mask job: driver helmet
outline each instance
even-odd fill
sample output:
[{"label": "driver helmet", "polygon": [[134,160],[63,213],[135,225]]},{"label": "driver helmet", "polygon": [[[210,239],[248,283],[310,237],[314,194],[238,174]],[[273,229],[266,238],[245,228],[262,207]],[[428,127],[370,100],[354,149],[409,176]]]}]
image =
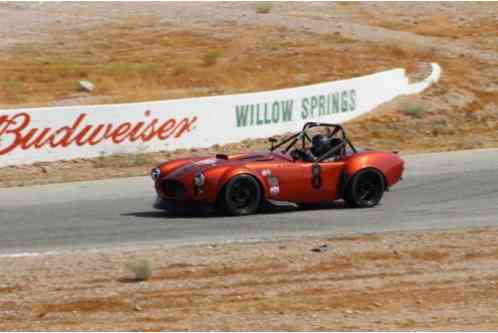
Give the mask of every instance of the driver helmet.
[{"label": "driver helmet", "polygon": [[330,139],[326,136],[324,135],[318,134],[313,136],[312,141],[312,146],[311,151],[313,155],[317,157],[325,153],[330,149],[331,145],[330,143],[331,143]]}]

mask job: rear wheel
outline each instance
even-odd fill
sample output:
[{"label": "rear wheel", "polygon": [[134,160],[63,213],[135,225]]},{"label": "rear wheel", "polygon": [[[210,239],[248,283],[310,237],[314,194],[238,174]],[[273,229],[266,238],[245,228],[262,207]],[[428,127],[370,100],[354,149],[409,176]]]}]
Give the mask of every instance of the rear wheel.
[{"label": "rear wheel", "polygon": [[261,200],[261,189],[256,179],[249,175],[239,175],[231,179],[226,185],[223,191],[220,204],[228,214],[237,216],[255,213],[259,208]]},{"label": "rear wheel", "polygon": [[345,200],[349,206],[361,208],[367,208],[376,206],[382,198],[385,190],[385,184],[383,175],[377,169],[364,169],[355,174],[350,181],[345,194]]}]

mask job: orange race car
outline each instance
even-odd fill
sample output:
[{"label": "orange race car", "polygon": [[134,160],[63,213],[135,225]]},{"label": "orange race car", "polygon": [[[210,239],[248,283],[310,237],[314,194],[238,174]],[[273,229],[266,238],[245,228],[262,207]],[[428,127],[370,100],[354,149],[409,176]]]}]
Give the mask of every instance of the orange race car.
[{"label": "orange race car", "polygon": [[404,169],[404,161],[394,153],[356,149],[347,137],[341,125],[310,122],[305,124],[301,131],[279,142],[275,138],[270,139],[271,147],[268,151],[245,154],[229,155],[219,154],[214,157],[199,157],[174,160],[162,164],[151,171],[151,176],[155,183],[157,198],[153,207],[166,210],[173,213],[206,206],[217,208],[230,215],[243,215],[255,213],[263,204],[295,206],[330,202],[343,198],[350,207],[372,207],[377,205],[383,197],[383,193],[400,180]]}]

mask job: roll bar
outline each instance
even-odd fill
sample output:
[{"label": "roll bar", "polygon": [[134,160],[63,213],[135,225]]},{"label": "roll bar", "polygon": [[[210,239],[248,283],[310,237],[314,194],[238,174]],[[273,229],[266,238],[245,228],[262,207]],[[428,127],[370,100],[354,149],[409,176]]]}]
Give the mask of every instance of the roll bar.
[{"label": "roll bar", "polygon": [[302,141],[302,149],[306,149],[306,141],[311,142],[312,141],[306,132],[308,130],[315,127],[323,127],[332,128],[331,135],[330,133],[329,137],[334,137],[338,132],[343,140],[342,144],[332,148],[330,150],[318,157],[314,157],[315,162],[321,162],[334,155],[339,149],[342,153],[345,150],[341,149],[348,145],[355,154],[357,151],[353,144],[347,137],[344,129],[341,125],[337,124],[324,123],[316,122],[306,122],[301,131],[292,135],[285,139],[275,145],[277,141],[274,139],[269,139],[272,144],[270,150],[272,152],[276,149],[284,145],[289,144],[284,148],[283,152],[286,153],[300,140]]}]

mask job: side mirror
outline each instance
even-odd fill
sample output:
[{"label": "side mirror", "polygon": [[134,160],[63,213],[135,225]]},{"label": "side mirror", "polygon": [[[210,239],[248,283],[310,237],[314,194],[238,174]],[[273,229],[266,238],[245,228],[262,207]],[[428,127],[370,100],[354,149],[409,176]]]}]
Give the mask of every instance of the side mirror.
[{"label": "side mirror", "polygon": [[272,137],[267,140],[271,143],[271,147],[270,150],[273,150],[274,148],[275,143],[276,143],[279,141],[275,138]]}]

